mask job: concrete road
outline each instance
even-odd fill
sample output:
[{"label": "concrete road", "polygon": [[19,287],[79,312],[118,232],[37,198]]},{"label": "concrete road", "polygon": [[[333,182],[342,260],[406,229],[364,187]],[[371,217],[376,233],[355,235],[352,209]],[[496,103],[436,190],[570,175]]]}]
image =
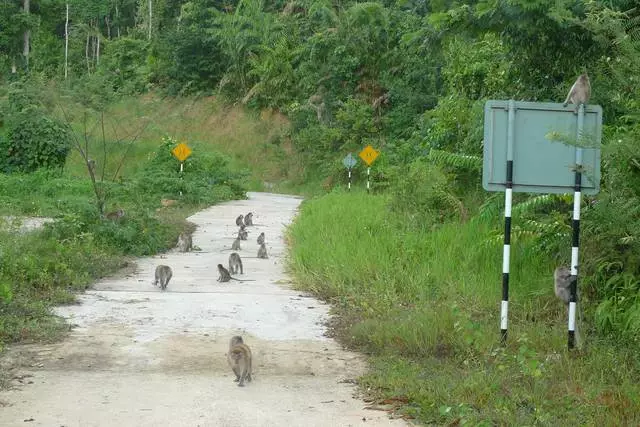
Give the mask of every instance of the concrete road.
[{"label": "concrete road", "polygon": [[[100,281],[81,297],[79,305],[61,307],[56,311],[76,326],[67,340],[51,345],[25,345],[13,347],[4,358],[21,367],[14,371],[11,389],[0,392],[0,426],[103,426],[107,427],[178,426],[404,426],[406,422],[389,419],[386,412],[364,409],[366,404],[353,396],[357,389],[351,383],[366,367],[360,355],[344,351],[332,340],[324,337],[328,306],[289,288],[290,278],[283,272],[284,226],[292,221],[301,200],[294,197],[262,193],[249,193],[249,200],[229,202],[212,207],[188,218],[198,226],[192,241],[202,250],[189,253],[170,252],[161,256],[139,259],[135,269],[118,277]],[[255,227],[248,227],[249,237],[240,250],[244,265],[243,282],[218,283],[216,264],[226,265],[236,230],[235,217],[253,211]],[[254,381],[239,388],[224,356],[230,339],[235,334],[241,334],[254,353]],[[153,273],[157,264],[171,265],[173,276],[165,293],[152,285]],[[260,232],[265,232],[269,259],[258,259],[256,238]]]}]

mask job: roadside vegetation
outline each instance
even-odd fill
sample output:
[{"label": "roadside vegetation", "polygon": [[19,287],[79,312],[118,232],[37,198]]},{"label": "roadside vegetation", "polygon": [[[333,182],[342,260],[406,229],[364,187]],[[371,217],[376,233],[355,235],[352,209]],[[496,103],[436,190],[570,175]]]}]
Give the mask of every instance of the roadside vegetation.
[{"label": "roadside vegetation", "polygon": [[[290,235],[292,269],[301,286],[334,303],[338,315],[334,330],[341,342],[371,354],[372,370],[361,382],[372,395],[398,403],[398,410],[427,423],[486,425],[633,425],[639,423],[640,257],[640,13],[634,1],[477,0],[464,2],[370,2],[215,0],[92,1],[2,2],[0,15],[0,215],[49,215],[58,221],[27,237],[3,236],[0,242],[0,343],[46,338],[64,327],[47,315],[50,304],[72,300],[71,292],[124,264],[127,256],[157,253],[172,245],[188,213],[219,200],[241,197],[245,189],[293,192],[309,196]],[[604,110],[601,193],[583,199],[579,278],[585,349],[566,353],[566,312],[552,294],[552,271],[570,258],[572,196],[516,194],[514,198],[509,345],[498,347],[503,197],[481,189],[483,107],[490,98],[561,103],[575,77],[587,70],[591,78],[592,102]],[[371,144],[382,153],[371,169],[372,194],[361,193],[367,173],[361,162],[353,169],[354,191],[347,194],[342,158]],[[194,150],[182,179],[169,148],[184,141]],[[120,221],[105,221],[102,214],[121,208],[127,213]],[[88,158],[97,162],[93,180],[87,170]]]},{"label": "roadside vegetation", "polygon": [[300,289],[311,291],[332,304],[337,317],[332,326],[334,335],[348,347],[362,351],[371,356],[371,371],[360,380],[361,386],[370,391],[380,401],[399,405],[398,411],[429,425],[631,425],[639,423],[640,405],[640,356],[635,345],[610,336],[599,336],[592,326],[593,312],[581,324],[585,347],[573,354],[567,353],[566,310],[553,294],[552,283],[553,265],[529,239],[518,237],[512,241],[509,339],[506,348],[500,345],[500,314],[502,243],[495,231],[500,221],[473,220],[465,223],[452,222],[436,227],[417,221],[404,221],[389,209],[396,201],[392,197],[357,191],[349,193],[342,189],[323,197],[304,202],[299,218],[290,230],[290,264]]}]

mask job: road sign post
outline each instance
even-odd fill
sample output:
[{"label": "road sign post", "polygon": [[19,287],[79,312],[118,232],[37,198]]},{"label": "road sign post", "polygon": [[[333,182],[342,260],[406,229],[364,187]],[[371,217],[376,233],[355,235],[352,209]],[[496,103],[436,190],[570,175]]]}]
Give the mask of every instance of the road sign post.
[{"label": "road sign post", "polygon": [[184,167],[184,161],[191,155],[192,151],[186,144],[180,143],[172,150],[172,154],[180,161],[180,173],[183,173]]},{"label": "road sign post", "polygon": [[[180,143],[172,150],[172,154],[180,161],[180,176],[182,177],[184,170],[184,161],[191,155],[192,151],[186,144]],[[180,195],[182,195],[182,191],[180,191]]]},{"label": "road sign post", "polygon": [[[596,105],[580,106],[578,114],[574,114],[574,108],[568,108],[556,103],[541,103],[490,100],[485,104],[484,127],[483,186],[486,191],[505,191],[505,230],[503,252],[502,285],[502,297],[500,321],[501,341],[505,344],[507,337],[507,324],[509,297],[509,277],[512,193],[517,192],[564,194],[574,190],[573,231],[571,261],[571,279],[568,331],[568,346],[571,350],[575,344],[575,320],[577,297],[577,275],[580,207],[581,194],[595,194],[599,192],[600,178],[600,145],[602,130],[602,108]],[[577,134],[577,144],[559,144],[552,135],[568,135],[570,140]],[[590,146],[584,146],[585,141],[591,141]]]},{"label": "road sign post", "polygon": [[343,160],[344,167],[345,166],[348,170],[348,189],[350,192],[351,186],[351,170],[355,165],[358,161],[353,157],[352,153],[349,153]]},{"label": "road sign post", "polygon": [[359,157],[367,164],[367,192],[371,191],[370,190],[370,167],[372,163],[376,160],[380,152],[375,150],[370,144],[359,153]]}]

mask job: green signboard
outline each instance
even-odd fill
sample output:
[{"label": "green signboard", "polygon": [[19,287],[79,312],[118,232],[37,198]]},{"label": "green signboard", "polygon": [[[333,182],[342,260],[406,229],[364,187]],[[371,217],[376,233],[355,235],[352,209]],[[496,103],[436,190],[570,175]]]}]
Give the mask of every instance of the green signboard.
[{"label": "green signboard", "polygon": [[[584,116],[584,124],[582,138],[577,142],[578,116],[573,112],[574,106],[563,107],[561,103],[515,102],[515,120],[513,130],[513,192],[549,193],[570,193],[574,190],[577,151],[581,150],[582,168],[582,186],[581,191],[585,194],[597,194],[600,187],[600,148],[602,128],[602,108],[597,105],[587,105]],[[504,191],[506,183],[508,136],[508,119],[509,101],[491,100],[485,104],[484,129],[483,186],[486,191]]]}]

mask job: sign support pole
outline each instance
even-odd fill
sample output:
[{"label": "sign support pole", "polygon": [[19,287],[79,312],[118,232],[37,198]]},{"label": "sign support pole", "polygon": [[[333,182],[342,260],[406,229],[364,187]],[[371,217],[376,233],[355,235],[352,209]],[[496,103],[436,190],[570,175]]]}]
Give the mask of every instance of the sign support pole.
[{"label": "sign support pole", "polygon": [[575,179],[574,198],[572,228],[572,240],[571,261],[570,274],[571,272],[570,292],[568,322],[568,349],[572,350],[575,346],[578,333],[576,326],[576,312],[578,299],[577,290],[577,281],[579,257],[580,212],[581,204],[581,187],[583,155],[582,149],[579,145],[581,142],[584,124],[584,104],[580,104],[578,112],[577,135],[578,146],[576,147],[575,160]]},{"label": "sign support pole", "polygon": [[501,334],[501,344],[506,344],[507,337],[508,321],[509,282],[511,224],[513,180],[513,152],[514,140],[515,118],[515,100],[509,100],[508,118],[506,168],[505,211],[505,224],[503,254],[502,283],[502,294],[500,324]]},{"label": "sign support pole", "polygon": [[370,192],[370,167],[368,167],[367,170],[367,192]]},{"label": "sign support pole", "polygon": [[349,168],[348,171],[348,189],[350,192],[351,188],[351,168]]}]

